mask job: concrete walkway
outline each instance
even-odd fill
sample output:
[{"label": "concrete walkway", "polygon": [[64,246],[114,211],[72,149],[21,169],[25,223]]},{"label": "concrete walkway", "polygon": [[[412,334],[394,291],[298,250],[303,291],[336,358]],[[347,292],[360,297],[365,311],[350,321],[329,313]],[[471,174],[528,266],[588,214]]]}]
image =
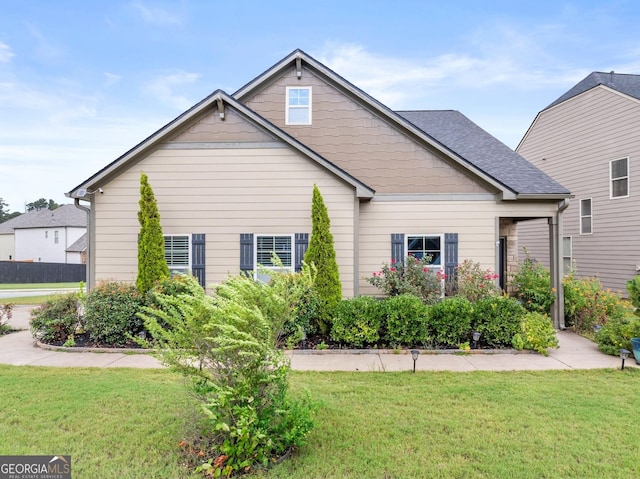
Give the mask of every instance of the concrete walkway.
[{"label": "concrete walkway", "polygon": [[[551,349],[548,357],[528,352],[494,352],[484,351],[462,354],[422,351],[416,363],[416,370],[441,371],[473,371],[478,370],[499,371],[522,370],[577,369],[620,368],[621,364],[620,358],[601,353],[593,342],[568,331],[560,331],[558,334],[560,349]],[[36,346],[29,330],[29,306],[16,306],[10,324],[13,328],[23,330],[0,337],[0,364],[42,366],[75,367],[117,367],[158,368],[163,366],[153,355],[115,352],[65,352],[43,349]],[[293,370],[336,371],[405,371],[413,369],[413,360],[407,351],[398,352],[369,350],[345,352],[333,350],[318,351],[296,350],[289,353]],[[638,367],[632,355],[625,363],[625,367]]]}]

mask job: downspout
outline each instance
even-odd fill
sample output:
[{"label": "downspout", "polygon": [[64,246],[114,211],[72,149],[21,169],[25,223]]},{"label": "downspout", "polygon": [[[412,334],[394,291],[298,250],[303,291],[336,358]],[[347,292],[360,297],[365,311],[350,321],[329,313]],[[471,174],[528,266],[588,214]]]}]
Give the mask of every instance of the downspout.
[{"label": "downspout", "polygon": [[92,225],[91,220],[91,209],[80,204],[80,198],[74,198],[74,203],[77,208],[84,210],[87,215],[87,239],[86,243],[87,247],[86,256],[86,290],[88,291],[93,287],[92,280],[92,273],[91,264],[92,260],[91,247],[91,229]]},{"label": "downspout", "polygon": [[563,212],[569,207],[569,199],[565,199],[559,203],[557,212],[553,219],[553,242],[556,246],[552,248],[553,252],[551,272],[552,276],[551,280],[552,286],[556,288],[556,299],[553,306],[552,313],[554,321],[554,326],[558,329],[562,330],[566,329],[564,311],[563,267]]}]

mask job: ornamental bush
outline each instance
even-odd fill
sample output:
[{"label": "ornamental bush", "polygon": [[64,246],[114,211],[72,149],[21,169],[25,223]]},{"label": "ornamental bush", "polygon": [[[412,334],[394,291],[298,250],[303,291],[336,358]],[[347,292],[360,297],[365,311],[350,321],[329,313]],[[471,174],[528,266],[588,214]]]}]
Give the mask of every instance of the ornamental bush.
[{"label": "ornamental bush", "polygon": [[512,343],[513,347],[520,350],[525,349],[536,351],[548,357],[548,348],[552,347],[556,348],[559,346],[555,330],[551,320],[548,316],[540,313],[533,312],[529,312],[522,318],[520,332],[514,335]]},{"label": "ornamental bush", "polygon": [[595,324],[603,325],[611,318],[627,316],[633,312],[632,306],[619,295],[608,289],[604,290],[598,278],[578,278],[572,273],[563,279],[565,299],[564,311],[567,325],[573,326],[576,332],[584,334],[592,331]]},{"label": "ornamental bush", "polygon": [[143,322],[137,315],[144,302],[143,297],[133,284],[115,281],[104,281],[97,284],[87,295],[85,303],[85,326],[86,330],[95,342],[116,346],[123,346],[131,341],[131,337],[136,335],[143,330]]},{"label": "ornamental bush", "polygon": [[198,452],[199,464],[195,471],[202,472],[208,477],[228,477],[235,473],[246,473],[258,467],[266,467],[292,449],[304,444],[313,424],[312,415],[313,409],[308,395],[302,400],[292,400],[288,393],[289,361],[277,346],[282,325],[294,314],[292,306],[298,302],[301,289],[288,287],[289,280],[285,274],[270,272],[272,281],[268,285],[243,275],[230,278],[216,288],[213,298],[198,290],[195,294],[180,293],[176,296],[157,293],[155,300],[162,308],[145,307],[141,316],[154,339],[153,344],[160,348],[163,362],[190,379],[191,388],[200,402],[203,419],[197,422],[198,437],[189,441],[187,449]]},{"label": "ornamental bush", "polygon": [[609,319],[599,330],[596,334],[596,341],[600,350],[606,354],[614,355],[618,355],[620,349],[626,349],[632,352],[632,347],[631,338],[640,337],[640,318],[632,313],[628,315]]},{"label": "ornamental bush", "polygon": [[75,332],[77,327],[81,327],[78,311],[78,303],[79,297],[78,293],[69,293],[52,296],[52,298],[42,303],[39,307],[32,310],[30,314],[30,327],[32,335],[37,339],[47,342],[64,342]]},{"label": "ornamental bush", "polygon": [[523,261],[519,263],[518,270],[511,278],[510,284],[515,290],[515,295],[522,303],[525,308],[529,311],[549,314],[551,307],[555,300],[555,292],[550,285],[550,274],[548,269],[543,265],[530,257],[525,249],[526,257]]},{"label": "ornamental bush", "polygon": [[494,282],[499,276],[489,269],[484,270],[480,268],[480,264],[466,258],[462,263],[457,266],[457,295],[465,298],[472,302],[476,301],[480,299],[499,295],[500,291]]},{"label": "ornamental bush", "polygon": [[429,306],[425,305],[418,297],[412,295],[404,294],[405,295],[394,296],[384,300],[382,307],[384,339],[386,342],[395,346],[403,345],[408,346],[420,346],[427,342],[427,329],[429,310]]},{"label": "ornamental bush", "polygon": [[481,333],[480,344],[485,344],[491,347],[510,347],[514,336],[520,332],[521,327],[521,323],[527,311],[516,299],[503,296],[492,296],[477,300],[473,305],[472,330]]},{"label": "ornamental bush", "polygon": [[377,343],[380,339],[380,331],[382,323],[382,302],[374,298],[367,296],[360,296],[354,298],[341,301],[336,307],[334,311],[333,324],[331,332],[331,336],[333,340],[349,346],[361,347]]},{"label": "ornamental bush", "polygon": [[428,334],[433,340],[438,347],[457,347],[464,343],[468,342],[471,330],[471,323],[474,309],[472,303],[465,298],[461,297],[452,297],[450,298],[445,298],[441,301],[431,306],[429,311]]},{"label": "ornamental bush", "polygon": [[7,304],[0,304],[0,336],[4,335],[10,331],[10,329],[7,323],[11,318],[14,304],[9,303]]},{"label": "ornamental bush", "polygon": [[393,260],[389,263],[383,264],[381,271],[373,273],[371,277],[366,278],[369,283],[378,288],[390,297],[405,294],[410,294],[416,296],[426,303],[431,304],[435,303],[442,297],[444,284],[446,276],[441,270],[434,271],[429,267],[432,257],[427,255],[420,260],[409,254],[402,263]]}]

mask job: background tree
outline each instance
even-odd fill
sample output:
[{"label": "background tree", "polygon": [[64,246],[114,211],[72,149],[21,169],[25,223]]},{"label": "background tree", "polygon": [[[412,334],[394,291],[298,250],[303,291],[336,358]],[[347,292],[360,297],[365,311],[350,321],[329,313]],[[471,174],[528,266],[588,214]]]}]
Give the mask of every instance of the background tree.
[{"label": "background tree", "polygon": [[20,215],[22,213],[18,212],[15,212],[9,213],[8,206],[9,206],[1,197],[0,199],[0,223],[1,223],[8,220]]},{"label": "background tree", "polygon": [[141,227],[138,240],[138,275],[136,281],[136,285],[141,294],[146,294],[158,279],[169,277],[169,272],[164,253],[164,241],[157,204],[153,191],[150,185],[146,174],[141,173],[140,184],[140,195],[138,217]]},{"label": "background tree", "polygon": [[42,209],[46,209],[53,210],[61,206],[54,201],[55,200],[50,199],[48,200],[44,198],[41,198],[33,202],[25,204],[26,210],[27,211],[37,210]]},{"label": "background tree", "polygon": [[332,313],[335,307],[342,299],[342,291],[335,251],[333,235],[330,230],[330,219],[320,191],[314,183],[312,206],[312,233],[308,249],[303,260],[307,263],[315,265],[317,272],[314,285],[318,297],[320,301],[320,307],[317,320],[319,329],[324,335],[330,331]]}]

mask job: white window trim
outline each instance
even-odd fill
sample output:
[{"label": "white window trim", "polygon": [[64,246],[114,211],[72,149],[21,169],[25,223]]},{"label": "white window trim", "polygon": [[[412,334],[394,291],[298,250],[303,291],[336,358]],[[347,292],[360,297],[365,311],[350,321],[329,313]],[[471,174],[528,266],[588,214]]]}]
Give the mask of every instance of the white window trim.
[{"label": "white window trim", "polygon": [[[286,93],[285,116],[285,125],[312,125],[312,86],[292,86],[290,87],[286,87]],[[290,90],[300,90],[305,88],[309,93],[309,103],[308,107],[294,106],[293,107],[289,105],[289,98]],[[291,122],[289,118],[289,112],[290,108],[299,109],[308,108],[308,122]]]},{"label": "white window trim", "polygon": [[188,233],[180,233],[164,234],[163,232],[163,237],[187,237],[188,255],[188,263],[186,267],[179,265],[181,266],[172,267],[168,262],[167,265],[173,276],[173,271],[185,274],[190,274],[192,266],[192,234]]},{"label": "white window trim", "polygon": [[445,243],[444,234],[436,233],[438,234],[412,233],[405,233],[404,252],[405,259],[409,253],[408,243],[409,241],[409,237],[440,237],[440,265],[428,265],[429,269],[436,271],[440,270],[440,271],[444,272],[445,264],[444,265],[445,253],[444,249],[445,247]]},{"label": "white window trim", "polygon": [[[563,268],[563,275],[567,275],[573,268],[573,237],[571,236],[563,236],[562,252]],[[569,247],[570,251],[568,256],[564,254],[564,242],[565,238],[569,240]],[[564,261],[567,257],[569,260],[570,268],[569,266],[569,271],[564,271]]]},{"label": "white window trim", "polygon": [[[609,177],[610,195],[610,199],[617,199],[628,198],[630,195],[630,166],[629,157],[622,157],[609,161]],[[627,173],[626,177],[615,178],[615,180],[619,180],[626,179],[627,185],[627,195],[619,196],[613,196],[613,181],[614,183],[612,163],[616,161],[620,161],[621,160],[626,160],[627,164]]]},{"label": "white window trim", "polygon": [[[594,215],[594,209],[593,200],[590,196],[589,198],[584,198],[580,199],[579,204],[579,231],[580,235],[584,235],[584,236],[593,234],[594,228],[594,223],[593,219]],[[591,215],[582,215],[582,201],[584,201],[589,199],[591,207]],[[591,231],[588,233],[583,233],[583,218],[587,218],[588,216],[591,220]]]},{"label": "white window trim", "polygon": [[[254,279],[259,280],[259,270],[262,269],[277,271],[288,271],[292,273],[295,272],[295,268],[296,260],[295,255],[296,251],[295,244],[295,234],[269,233],[262,233],[258,234],[254,234],[253,256],[254,274]],[[288,266],[278,267],[259,264],[257,259],[258,255],[258,237],[291,237],[291,266],[287,267]]]}]

